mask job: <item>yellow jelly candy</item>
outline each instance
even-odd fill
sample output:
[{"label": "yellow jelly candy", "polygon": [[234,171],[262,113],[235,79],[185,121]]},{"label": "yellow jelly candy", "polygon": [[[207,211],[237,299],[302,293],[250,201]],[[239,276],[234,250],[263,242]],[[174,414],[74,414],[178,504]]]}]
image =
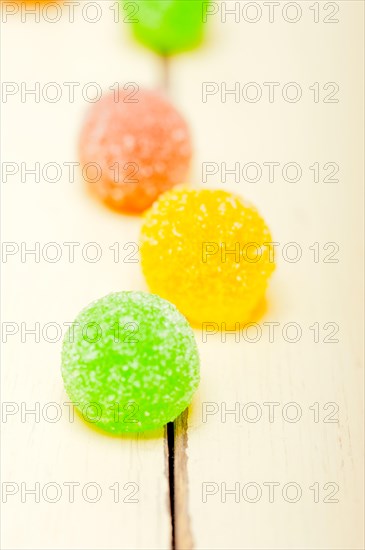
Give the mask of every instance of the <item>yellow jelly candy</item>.
[{"label": "yellow jelly candy", "polygon": [[193,325],[200,326],[204,323],[218,323],[220,329],[233,328],[250,321],[253,313],[263,298],[269,277],[274,269],[273,247],[270,231],[255,208],[236,195],[222,190],[198,190],[177,188],[163,194],[146,213],[141,233],[141,256],[142,268],[151,291],[174,303]]}]

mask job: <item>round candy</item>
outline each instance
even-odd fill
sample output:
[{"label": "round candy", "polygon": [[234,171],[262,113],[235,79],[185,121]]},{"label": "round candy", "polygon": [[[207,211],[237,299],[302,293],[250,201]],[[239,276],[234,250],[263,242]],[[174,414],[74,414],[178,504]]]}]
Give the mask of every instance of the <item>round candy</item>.
[{"label": "round candy", "polygon": [[124,17],[124,21],[131,24],[135,38],[141,43],[159,54],[166,55],[174,54],[197,47],[203,39],[204,29],[209,2],[200,0],[137,0],[132,3],[126,0],[122,4]]},{"label": "round candy", "polygon": [[166,98],[155,92],[140,89],[134,90],[127,86],[104,96],[90,108],[81,133],[79,149],[84,176],[93,192],[105,203],[117,210],[134,213],[140,212],[148,208],[161,193],[175,185],[184,181],[189,169],[192,151],[190,136],[186,122]]},{"label": "round candy", "polygon": [[62,353],[62,374],[67,394],[86,420],[95,424],[103,430],[117,434],[142,431],[160,428],[177,417],[189,404],[199,382],[199,357],[193,333],[187,321],[172,304],[157,296],[141,292],[121,292],[108,295],[92,303],[79,314],[65,336]]},{"label": "round candy", "polygon": [[236,327],[252,319],[252,313],[263,297],[269,276],[274,269],[272,253],[271,235],[264,221],[253,206],[246,204],[239,196],[220,190],[188,190],[179,188],[163,194],[147,213],[141,232],[141,263],[148,285],[152,291],[171,301],[195,325],[214,323],[208,330],[213,331]]}]

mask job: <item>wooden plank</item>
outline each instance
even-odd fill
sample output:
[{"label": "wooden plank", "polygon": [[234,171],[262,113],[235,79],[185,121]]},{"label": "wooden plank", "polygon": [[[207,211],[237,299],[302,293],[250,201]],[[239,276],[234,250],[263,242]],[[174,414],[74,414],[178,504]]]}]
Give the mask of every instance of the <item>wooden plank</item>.
[{"label": "wooden plank", "polygon": [[[196,158],[192,180],[201,182],[202,162],[226,162],[229,169],[237,162],[298,162],[303,168],[303,178],[296,185],[279,179],[249,183],[229,177],[223,186],[239,192],[257,204],[281,245],[293,240],[301,244],[304,258],[295,265],[281,260],[269,294],[268,310],[260,322],[279,321],[279,336],[269,343],[267,326],[260,341],[254,344],[228,334],[224,344],[218,334],[204,341],[197,330],[202,359],[202,385],[190,412],[188,437],[181,417],[176,430],[175,524],[177,548],[220,548],[360,548],[362,508],[360,454],[362,372],[360,368],[360,287],[359,236],[361,228],[360,183],[363,174],[358,159],[363,149],[361,91],[358,79],[362,69],[361,38],[362,5],[358,2],[340,3],[340,25],[312,24],[307,7],[300,22],[291,25],[279,18],[275,23],[237,24],[229,18],[224,24],[214,15],[210,44],[206,48],[177,58],[171,66],[172,96],[189,118],[195,134]],[[17,413],[4,422],[4,438],[10,441],[3,455],[3,481],[34,483],[79,481],[83,485],[91,481],[99,483],[104,495],[96,505],[77,499],[72,505],[63,499],[58,503],[22,504],[17,494],[3,512],[7,525],[2,544],[8,548],[165,548],[170,542],[167,481],[162,434],[146,439],[115,439],[97,434],[79,422],[69,423],[63,407],[59,423],[22,421]],[[137,240],[139,220],[117,217],[86,197],[79,183],[69,184],[64,177],[60,183],[21,184],[19,180],[3,188],[5,235],[7,242],[100,242],[105,257],[98,263],[22,264],[13,257],[5,267],[5,284],[12,286],[5,297],[3,319],[26,324],[71,321],[80,308],[95,297],[120,288],[144,288],[137,264],[122,264],[116,269],[108,247],[117,240],[123,244]],[[57,24],[23,24],[15,17],[3,30],[3,50],[12,50],[13,58],[3,62],[3,80],[29,83],[37,81],[99,82],[103,87],[126,80],[154,86],[161,69],[152,55],[129,44],[122,29],[105,16],[95,25],[78,20],[70,26],[64,19]],[[28,162],[75,161],[75,142],[85,103],[79,96],[74,104],[34,104],[9,101],[3,119],[4,159]],[[22,403],[65,402],[58,366],[60,344],[20,342],[17,334],[4,349],[3,401]],[[201,82],[255,82],[261,83],[298,81],[306,92],[300,102],[220,103],[215,96],[201,103]],[[236,403],[256,402],[264,413],[259,422],[236,421],[232,414],[221,422],[222,403],[233,409]],[[264,491],[256,505],[228,494],[226,504],[221,502],[223,482],[229,487],[255,481]],[[314,104],[310,85],[335,81],[341,83],[340,104]],[[113,504],[109,487],[117,481],[138,483],[141,502]],[[339,242],[340,264],[313,263],[313,242]],[[340,166],[340,184],[313,183],[313,163],[337,162]],[[303,338],[294,346],[281,338],[284,323],[296,321],[303,329]],[[294,481],[303,487],[303,497],[294,505],[280,497],[283,484]],[[284,405],[296,401],[304,412],[297,424],[281,420]],[[340,343],[323,344],[325,322],[340,324]],[[324,504],[324,483],[339,483],[338,504]],[[340,423],[325,423],[323,406],[330,402],[338,403]],[[268,422],[266,402],[278,402],[279,421]],[[218,493],[202,501],[202,483],[218,484]],[[202,403],[217,403],[218,411],[202,420]],[[268,482],[281,483],[273,503],[267,502]],[[320,503],[314,504],[310,485],[321,483]],[[321,323],[320,344],[313,343],[313,322]],[[320,422],[314,423],[312,405],[320,402]],[[208,179],[206,184],[221,186],[221,173]],[[20,123],[25,132],[13,131]],[[17,529],[19,515],[22,519],[22,529]],[[107,11],[111,3],[101,3]]]},{"label": "wooden plank", "polygon": [[[253,25],[229,16],[223,24],[218,14],[211,19],[214,26],[210,45],[198,53],[180,57],[173,66],[172,85],[174,96],[194,127],[196,158],[193,182],[201,184],[203,163],[216,162],[219,171],[204,184],[233,190],[255,203],[272,228],[274,240],[279,242],[276,272],[270,286],[266,313],[257,321],[263,334],[255,344],[246,340],[256,338],[254,329],[240,336],[218,334],[204,338],[201,331],[196,332],[202,359],[202,383],[189,415],[186,449],[188,485],[175,489],[186,493],[194,549],[274,549],[363,548],[362,528],[363,520],[362,420],[363,386],[362,355],[362,252],[363,110],[362,99],[363,52],[363,3],[339,1],[339,24],[313,23],[310,3],[302,2],[303,18],[295,24],[287,24],[279,15],[271,25],[265,18]],[[221,100],[222,83],[233,90],[237,81],[242,87],[249,82],[259,83],[263,98],[255,104],[229,96],[224,104]],[[222,185],[222,162],[231,170],[237,164],[258,163],[264,171],[261,180],[254,183],[229,175]],[[314,181],[311,167],[317,161],[322,168],[329,161],[340,165],[339,183],[330,183]],[[339,103],[315,102],[312,90],[308,88],[318,81],[322,89],[327,82],[339,83]],[[296,81],[302,87],[303,97],[294,104],[282,99],[283,84]],[[280,170],[288,162],[297,162],[304,172],[297,183],[285,181]],[[298,242],[303,254],[299,262],[290,264],[282,255],[286,242]],[[285,324],[294,322],[300,326],[303,334],[297,343],[285,342]],[[331,241],[339,244],[338,263],[324,263],[324,246]],[[202,103],[203,82],[217,83],[219,91]],[[274,183],[269,182],[264,162],[280,162]],[[269,103],[264,82],[280,82],[274,102]],[[332,328],[325,323],[338,323],[338,343],[324,343]],[[269,341],[268,322],[279,322],[273,343]],[[320,243],[320,261],[315,263],[311,245]],[[278,403],[271,422],[267,403]],[[188,548],[183,533],[177,541],[177,548]],[[269,483],[279,483],[270,503]],[[319,342],[314,341],[314,322],[320,327]],[[223,412],[238,407],[238,417]],[[302,492],[296,503],[292,502],[296,489]],[[297,413],[301,415],[297,422],[289,422]],[[224,496],[225,489],[238,492]],[[319,418],[313,416],[318,406]],[[319,503],[315,502],[317,486]]]},{"label": "wooden plank", "polygon": [[[51,344],[52,330],[44,337],[41,332],[48,323],[57,323],[64,333],[67,324],[89,302],[112,291],[145,288],[138,264],[123,262],[131,249],[123,250],[124,244],[138,241],[140,220],[111,213],[87,195],[76,169],[75,181],[71,182],[64,163],[77,161],[76,143],[81,121],[88,104],[80,93],[88,82],[96,82],[103,90],[117,82],[133,82],[154,87],[159,79],[159,64],[148,52],[142,54],[127,37],[126,28],[113,22],[110,2],[99,2],[104,16],[94,25],[80,18],[83,2],[75,7],[75,22],[70,24],[65,14],[57,24],[34,23],[29,16],[26,23],[21,22],[20,15],[12,17],[2,27],[3,81],[24,82],[30,90],[37,81],[42,86],[53,81],[61,86],[63,95],[60,101],[52,103],[42,100],[37,104],[30,95],[23,104],[19,93],[3,104],[3,161],[23,163],[32,168],[37,161],[42,166],[49,162],[58,162],[62,170],[61,180],[52,184],[43,177],[38,183],[29,175],[23,184],[20,172],[3,185],[3,241],[25,244],[29,248],[40,242],[41,256],[39,264],[29,255],[23,264],[19,252],[3,265],[4,287],[3,322],[15,322],[20,331],[9,339],[3,350],[2,399],[14,413],[3,419],[2,481],[17,484],[6,488],[16,491],[3,506],[2,547],[12,549],[94,549],[169,548],[171,535],[168,481],[163,430],[150,436],[112,438],[95,431],[78,417],[70,422],[60,371],[60,341]],[[103,252],[98,263],[90,263],[82,257],[82,248],[89,242],[97,242]],[[62,259],[56,263],[45,261],[41,254],[45,244],[57,242],[62,250]],[[21,335],[36,323],[40,324],[40,342],[28,334],[22,344]],[[69,262],[66,242],[79,242],[73,263]],[[65,82],[76,82],[74,103],[69,102]],[[33,487],[40,483],[40,503],[24,491]],[[110,246],[120,242],[122,257],[116,264]],[[39,419],[29,414],[22,419],[21,412],[39,406]],[[70,503],[69,482],[76,482],[74,502]],[[62,498],[56,503],[49,502],[60,489]],[[53,423],[47,418],[59,413],[60,420]],[[119,486],[119,503],[114,501],[117,482]],[[96,503],[86,501],[97,497],[96,491],[102,491]],[[48,402],[58,405],[47,408]]]}]

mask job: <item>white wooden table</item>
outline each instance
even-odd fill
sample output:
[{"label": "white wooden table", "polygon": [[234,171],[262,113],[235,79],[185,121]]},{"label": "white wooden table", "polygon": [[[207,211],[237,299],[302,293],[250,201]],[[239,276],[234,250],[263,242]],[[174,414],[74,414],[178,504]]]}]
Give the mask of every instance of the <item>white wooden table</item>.
[{"label": "white wooden table", "polygon": [[[80,90],[92,94],[91,81],[105,90],[116,82],[132,82],[151,87],[160,86],[163,71],[157,57],[130,41],[128,25],[113,22],[113,1],[97,2],[102,15],[94,25],[82,19],[83,2],[76,5],[72,24],[65,6],[57,23],[21,19],[21,10],[2,24],[2,81],[20,87],[10,88],[2,106],[2,161],[8,163],[2,185],[2,238],[6,245],[2,260],[3,281],[2,426],[2,543],[4,549],[170,549],[173,523],[176,549],[363,549],[363,453],[362,288],[363,102],[363,2],[351,0],[328,4],[300,1],[301,17],[295,24],[284,20],[296,16],[286,2],[280,2],[271,24],[264,4],[261,19],[254,24],[244,20],[255,17],[253,10],[222,21],[223,2],[209,19],[209,38],[204,48],[175,58],[169,65],[171,98],[189,120],[194,135],[195,155],[191,183],[234,190],[256,204],[270,226],[277,243],[277,269],[271,283],[265,312],[252,328],[238,335],[195,333],[201,354],[202,382],[188,414],[177,420],[175,442],[175,509],[172,523],[169,492],[168,452],[165,433],[117,439],[98,433],[76,416],[71,422],[60,372],[60,339],[52,344],[56,323],[63,329],[87,303],[114,290],[146,289],[139,263],[114,262],[110,246],[119,241],[125,260],[124,244],[137,242],[141,219],[114,214],[87,195],[77,170],[71,182],[67,163],[77,162],[76,144],[81,121],[88,104]],[[36,164],[59,163],[62,172],[58,182],[51,183],[52,169],[38,180],[22,173]],[[47,99],[53,93],[46,83],[57,82],[63,95],[56,103],[20,94],[38,82]],[[90,241],[98,243],[103,257],[96,264],[84,259],[81,252]],[[47,261],[51,241],[61,245],[61,261]],[[229,94],[222,102],[223,83],[230,90],[238,83],[240,100]],[[20,253],[40,242],[40,259]],[[67,242],[79,242],[73,264],[68,257]],[[76,82],[74,103],[69,101],[67,82]],[[228,171],[238,165],[241,175],[224,174],[224,162]],[[25,332],[39,323],[40,338]],[[204,82],[214,93],[202,101]],[[298,102],[289,101],[299,89],[303,92]],[[296,262],[289,261],[299,249],[303,256]],[[263,97],[255,103],[248,100],[261,91]],[[277,163],[271,180],[268,163]],[[324,23],[323,18],[340,20],[336,23]],[[295,170],[303,172],[295,183]],[[294,342],[297,329],[302,335]]]}]

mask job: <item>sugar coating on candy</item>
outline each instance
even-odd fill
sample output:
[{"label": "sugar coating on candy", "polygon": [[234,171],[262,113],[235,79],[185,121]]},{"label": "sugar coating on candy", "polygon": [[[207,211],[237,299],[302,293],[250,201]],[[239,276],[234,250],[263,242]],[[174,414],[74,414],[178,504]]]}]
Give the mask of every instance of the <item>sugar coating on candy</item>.
[{"label": "sugar coating on candy", "polygon": [[68,396],[77,406],[87,421],[95,424],[106,431],[117,434],[142,431],[160,428],[177,417],[189,404],[199,382],[199,358],[193,332],[186,320],[171,303],[157,296],[142,292],[120,292],[108,295],[92,303],[79,314],[65,336],[62,353],[62,375]]},{"label": "sugar coating on candy", "polygon": [[[115,209],[128,212],[141,212],[151,205],[160,194],[175,185],[184,182],[189,170],[192,151],[191,141],[188,126],[182,117],[166,98],[159,93],[140,89],[136,90],[120,86],[119,90],[106,94],[96,103],[92,105],[88,113],[81,132],[79,147],[81,166],[90,166],[84,176],[93,192],[104,202]],[[96,163],[97,168],[93,168],[89,163]]]},{"label": "sugar coating on candy", "polygon": [[146,214],[140,237],[142,268],[151,291],[169,300],[196,326],[205,323],[217,323],[210,330],[234,327],[250,320],[253,311],[259,304],[264,295],[268,279],[274,268],[270,233],[264,221],[254,207],[245,203],[239,196],[220,190],[189,190],[180,188],[168,192],[161,196]]},{"label": "sugar coating on candy", "polygon": [[156,52],[163,55],[169,55],[192,49],[200,45],[203,38],[206,19],[207,9],[209,2],[198,0],[136,0],[133,4],[134,8],[132,13],[131,3],[125,0],[122,4],[125,15],[128,11],[130,22],[135,38],[141,43]]}]

